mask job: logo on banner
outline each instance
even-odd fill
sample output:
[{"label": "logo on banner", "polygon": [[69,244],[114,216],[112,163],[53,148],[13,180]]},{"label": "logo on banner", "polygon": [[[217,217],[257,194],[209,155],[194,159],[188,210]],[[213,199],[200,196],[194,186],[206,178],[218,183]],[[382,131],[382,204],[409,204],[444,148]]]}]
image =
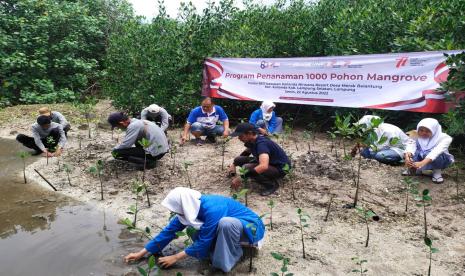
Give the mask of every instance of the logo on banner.
[{"label": "logo on banner", "polygon": [[405,66],[408,60],[408,57],[401,57],[395,60],[398,62],[396,64],[396,68],[399,68]]},{"label": "logo on banner", "polygon": [[276,68],[280,66],[280,63],[278,62],[272,62],[262,61],[260,65],[260,68],[263,69],[272,68]]}]

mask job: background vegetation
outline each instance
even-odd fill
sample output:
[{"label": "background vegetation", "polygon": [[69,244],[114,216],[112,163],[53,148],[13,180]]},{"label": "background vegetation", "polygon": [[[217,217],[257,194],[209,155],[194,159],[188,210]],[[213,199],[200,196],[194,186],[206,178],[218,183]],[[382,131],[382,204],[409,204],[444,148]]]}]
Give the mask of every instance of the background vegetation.
[{"label": "background vegetation", "polygon": [[[212,1],[204,11],[198,11],[190,4],[181,5],[177,18],[171,18],[166,14],[163,1],[159,0],[160,13],[150,21],[135,16],[125,0],[85,0],[65,1],[43,0],[0,1],[0,105],[73,101],[97,92],[103,97],[110,97],[118,108],[134,112],[151,103],[158,103],[180,118],[199,102],[202,74],[202,63],[205,57],[286,57],[343,55],[419,51],[465,49],[465,0],[385,0],[331,0],[309,1],[298,0],[278,1],[273,6],[262,6],[248,0],[244,1],[245,9],[237,9],[231,0],[222,0],[215,5]],[[303,124],[311,119],[324,127],[332,120],[327,119],[334,115],[335,108],[312,106],[280,105],[277,110],[287,118],[298,117]],[[423,114],[399,112],[375,111],[403,127],[412,127]],[[464,133],[464,106],[448,116],[442,121],[457,135]],[[233,101],[221,101],[232,117],[239,118],[258,104]],[[359,115],[370,111],[341,108],[337,108],[339,113],[353,112]],[[464,83],[454,88],[465,90]]]}]

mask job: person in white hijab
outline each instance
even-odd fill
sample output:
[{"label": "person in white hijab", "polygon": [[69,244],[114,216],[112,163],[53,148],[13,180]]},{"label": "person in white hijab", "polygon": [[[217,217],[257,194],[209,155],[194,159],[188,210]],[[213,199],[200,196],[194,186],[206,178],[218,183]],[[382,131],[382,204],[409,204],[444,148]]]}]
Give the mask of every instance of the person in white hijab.
[{"label": "person in white hijab", "polygon": [[[362,150],[361,151],[362,156],[366,158],[373,159],[385,164],[399,164],[402,160],[405,152],[408,148],[410,151],[415,149],[415,141],[408,136],[397,126],[383,122],[373,129],[379,140],[373,143],[373,145],[369,145]],[[372,129],[373,123],[376,120],[381,120],[380,117],[373,115],[364,115],[355,125],[360,125],[364,130]]]},{"label": "person in white hijab", "polygon": [[406,166],[411,169],[415,169],[417,174],[421,174],[425,170],[433,170],[432,179],[433,182],[439,184],[444,182],[442,175],[442,169],[444,169],[454,162],[454,157],[447,151],[452,141],[451,137],[445,133],[442,132],[442,127],[436,119],[430,118],[425,118],[418,123],[417,128],[418,137],[417,139],[415,151],[409,149],[405,154]]},{"label": "person in white hijab", "polygon": [[142,120],[146,120],[155,122],[158,125],[162,128],[162,130],[166,132],[166,131],[169,126],[169,120],[171,119],[171,115],[163,108],[156,104],[152,104],[142,110],[141,115],[140,115]]},{"label": "person in white hijab", "polygon": [[161,204],[175,215],[164,229],[139,252],[131,253],[124,258],[126,262],[138,260],[148,253],[157,254],[176,237],[176,232],[182,231],[186,227],[191,227],[197,231],[193,238],[194,243],[179,253],[169,256],[159,258],[159,264],[163,267],[168,267],[180,260],[190,256],[200,259],[211,258],[212,266],[225,272],[229,272],[239,260],[242,255],[241,241],[259,246],[264,236],[265,228],[259,216],[239,202],[231,198],[217,195],[203,195],[197,191],[182,187],[177,187],[169,192]]},{"label": "person in white hijab", "polygon": [[263,101],[259,109],[255,110],[250,117],[249,122],[257,127],[260,134],[264,135],[268,135],[282,132],[283,119],[281,117],[277,117],[273,109],[277,106],[273,102],[269,101]]}]

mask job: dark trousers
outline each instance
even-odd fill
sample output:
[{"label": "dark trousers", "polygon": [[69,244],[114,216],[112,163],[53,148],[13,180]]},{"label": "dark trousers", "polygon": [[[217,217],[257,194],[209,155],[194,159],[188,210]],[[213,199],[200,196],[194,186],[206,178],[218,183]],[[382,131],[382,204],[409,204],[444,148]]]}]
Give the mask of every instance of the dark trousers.
[{"label": "dark trousers", "polygon": [[127,148],[123,149],[117,149],[113,150],[113,155],[114,155],[116,159],[128,161],[133,163],[142,164],[144,163],[144,158],[146,158],[148,164],[149,163],[154,164],[158,160],[162,158],[165,154],[165,153],[155,156],[155,157],[148,153],[146,153],[144,149],[138,144],[137,143],[136,147]]},{"label": "dark trousers", "polygon": [[[285,174],[275,166],[270,164],[267,170],[256,176],[252,176],[251,178],[258,183],[265,186],[269,186],[274,185],[275,181],[280,178],[284,177]],[[239,156],[234,159],[233,165],[240,166],[249,169],[255,168],[258,164],[258,161],[254,157],[246,156]]]},{"label": "dark trousers", "polygon": [[[47,137],[41,139],[42,142],[46,148],[50,151],[54,151],[54,150],[58,143],[60,138],[60,134],[58,130],[57,129],[53,129]],[[23,134],[18,134],[16,138],[17,141],[25,146],[25,147],[30,148],[36,150],[37,153],[41,153],[42,151],[35,143],[34,138]],[[48,142],[49,137],[53,137],[53,142],[51,143]]]}]

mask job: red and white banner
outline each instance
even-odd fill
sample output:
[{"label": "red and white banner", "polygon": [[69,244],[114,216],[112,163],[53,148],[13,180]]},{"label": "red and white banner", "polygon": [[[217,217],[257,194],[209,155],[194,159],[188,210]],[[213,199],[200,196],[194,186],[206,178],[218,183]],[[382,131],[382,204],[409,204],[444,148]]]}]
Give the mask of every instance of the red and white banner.
[{"label": "red and white banner", "polygon": [[258,101],[270,100],[274,102],[315,105],[396,110],[437,113],[447,112],[451,105],[445,101],[444,92],[436,91],[440,82],[447,80],[448,68],[444,63],[445,59],[444,53],[453,54],[461,51],[440,51],[436,52],[424,52],[326,57],[298,58],[209,58],[205,60],[204,66],[202,95],[211,97]]}]

